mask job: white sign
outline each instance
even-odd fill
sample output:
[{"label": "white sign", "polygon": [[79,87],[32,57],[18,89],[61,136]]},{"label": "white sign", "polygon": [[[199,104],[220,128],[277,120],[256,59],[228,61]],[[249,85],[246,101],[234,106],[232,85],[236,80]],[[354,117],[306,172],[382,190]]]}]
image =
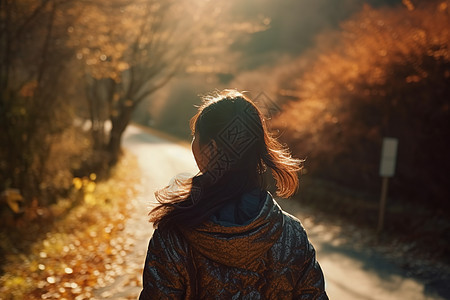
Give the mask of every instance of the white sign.
[{"label": "white sign", "polygon": [[396,158],[397,154],[398,140],[397,138],[388,138],[388,137],[383,139],[382,151],[381,158],[379,174],[383,177],[392,177],[395,172]]}]

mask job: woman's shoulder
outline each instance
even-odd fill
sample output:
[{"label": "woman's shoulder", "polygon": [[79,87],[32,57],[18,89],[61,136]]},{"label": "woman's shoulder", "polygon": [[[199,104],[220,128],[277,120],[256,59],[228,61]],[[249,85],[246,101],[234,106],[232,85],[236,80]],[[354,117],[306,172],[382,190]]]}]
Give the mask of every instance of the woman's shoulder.
[{"label": "woman's shoulder", "polygon": [[278,239],[272,247],[272,254],[280,261],[287,264],[297,265],[302,265],[304,261],[308,260],[315,252],[314,248],[310,242],[306,231],[300,220],[296,217],[280,209],[279,213],[282,215],[282,230]]},{"label": "woman's shoulder", "polygon": [[186,254],[188,251],[188,244],[182,233],[180,229],[176,228],[157,228],[154,232],[152,237],[150,243],[153,247],[162,251],[167,252],[167,254],[172,255]]},{"label": "woman's shoulder", "polygon": [[267,199],[268,197],[267,202],[269,205],[271,210],[276,214],[281,214],[283,217],[283,224],[289,228],[294,228],[299,230],[304,231],[304,228],[300,220],[296,217],[287,212],[281,207],[276,199],[269,193],[267,193]]},{"label": "woman's shoulder", "polygon": [[284,235],[289,237],[290,238],[294,238],[301,243],[305,243],[309,242],[306,230],[301,222],[298,218],[283,210],[282,209],[283,219],[283,231]]}]

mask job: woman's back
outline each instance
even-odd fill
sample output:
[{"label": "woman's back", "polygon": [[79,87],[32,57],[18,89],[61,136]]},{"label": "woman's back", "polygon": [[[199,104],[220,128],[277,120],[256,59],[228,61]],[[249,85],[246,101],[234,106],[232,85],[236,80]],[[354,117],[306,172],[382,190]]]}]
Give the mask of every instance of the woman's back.
[{"label": "woman's back", "polygon": [[[282,211],[268,192],[253,191],[246,194],[232,206],[226,207],[224,212],[215,214],[210,221],[195,229],[182,229],[174,231],[156,230],[153,239],[155,248],[148,253],[146,265],[151,265],[144,274],[144,281],[153,283],[149,286],[144,286],[141,299],[159,298],[204,299],[326,299],[322,272],[315,258],[314,249],[308,240],[305,231],[298,220]],[[238,219],[239,224],[231,223],[236,219],[232,216],[247,215],[250,220]],[[252,210],[257,213],[252,217],[248,210]],[[157,270],[163,267],[167,270],[163,273]]]}]

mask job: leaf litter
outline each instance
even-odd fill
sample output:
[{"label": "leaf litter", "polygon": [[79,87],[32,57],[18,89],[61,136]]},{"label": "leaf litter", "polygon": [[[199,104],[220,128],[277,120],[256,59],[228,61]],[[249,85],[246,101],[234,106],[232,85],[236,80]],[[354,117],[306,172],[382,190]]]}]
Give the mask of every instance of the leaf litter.
[{"label": "leaf litter", "polygon": [[[73,182],[73,190],[70,196],[47,208],[38,206],[35,202],[25,213],[25,217],[29,222],[25,221],[14,228],[1,228],[0,233],[0,254],[4,255],[1,262],[0,285],[0,299],[96,299],[94,291],[112,283],[117,276],[134,270],[127,270],[128,266],[124,263],[134,244],[133,236],[124,232],[124,223],[130,215],[133,199],[137,197],[140,173],[137,161],[131,154],[125,153],[123,158],[114,170],[110,179],[104,182],[95,182],[96,175],[92,174],[85,178],[75,178]],[[130,285],[138,285],[140,273],[136,275]]]}]

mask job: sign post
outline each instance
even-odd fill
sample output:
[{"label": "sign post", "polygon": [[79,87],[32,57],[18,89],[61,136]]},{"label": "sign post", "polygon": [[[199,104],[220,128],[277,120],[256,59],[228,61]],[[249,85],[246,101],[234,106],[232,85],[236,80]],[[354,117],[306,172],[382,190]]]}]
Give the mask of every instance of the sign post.
[{"label": "sign post", "polygon": [[398,143],[398,139],[394,138],[390,138],[386,137],[383,140],[382,150],[379,173],[382,178],[382,185],[380,202],[378,223],[377,230],[377,234],[380,234],[383,228],[386,203],[387,198],[388,184],[388,179],[394,175],[395,171],[396,160]]}]

